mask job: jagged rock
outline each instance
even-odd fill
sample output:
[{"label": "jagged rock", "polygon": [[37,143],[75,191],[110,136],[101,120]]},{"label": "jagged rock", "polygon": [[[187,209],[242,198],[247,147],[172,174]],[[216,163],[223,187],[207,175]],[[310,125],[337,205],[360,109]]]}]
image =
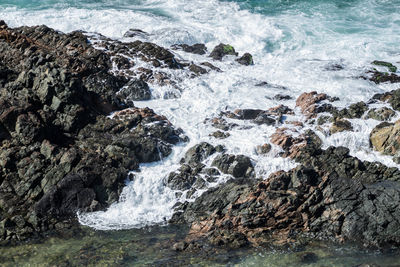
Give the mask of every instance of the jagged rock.
[{"label": "jagged rock", "polygon": [[166,185],[174,190],[180,190],[182,191],[191,189],[188,195],[189,198],[194,194],[197,189],[203,189],[206,184],[205,178],[209,182],[214,180],[213,178],[221,174],[219,172],[218,170],[205,168],[205,165],[201,163],[217,151],[221,152],[221,147],[215,147],[205,142],[203,142],[190,148],[185,154],[184,158],[181,159],[182,166],[176,171],[170,173],[166,179]]},{"label": "jagged rock", "polygon": [[218,72],[222,72],[223,71],[219,68],[208,62],[203,62],[199,65],[205,66],[211,69],[212,70],[214,70]]},{"label": "jagged rock", "polygon": [[384,122],[376,126],[372,131],[370,135],[370,141],[374,149],[382,153],[389,155],[397,155],[400,148],[400,144],[398,136],[400,135],[400,121],[396,121],[395,123]]},{"label": "jagged rock", "polygon": [[305,150],[309,149],[313,150],[317,149],[321,147],[322,143],[321,139],[311,130],[307,130],[304,134],[297,135],[297,137],[292,136],[293,132],[287,131],[287,128],[278,128],[275,133],[271,135],[270,139],[271,143],[275,144],[282,148],[285,152],[280,156],[294,158],[296,157]]},{"label": "jagged rock", "polygon": [[327,95],[322,93],[318,95],[318,93],[314,91],[309,93],[304,93],[299,96],[296,101],[296,106],[300,108],[302,113],[308,117],[315,117],[317,113],[332,111],[334,109],[331,104],[325,103],[321,103],[321,101],[329,99]]},{"label": "jagged rock", "polygon": [[242,155],[221,154],[213,160],[212,165],[218,168],[222,173],[229,174],[236,178],[247,177],[252,177],[254,174],[254,168],[249,157]]},{"label": "jagged rock", "polygon": [[125,37],[137,37],[146,38],[150,35],[149,34],[139,29],[130,29],[122,36]]},{"label": "jagged rock", "polygon": [[357,118],[361,118],[364,113],[368,110],[368,106],[363,102],[362,101],[357,103],[352,104],[347,108],[345,108],[339,111],[334,110],[333,112],[332,112],[335,117],[340,118],[347,118],[352,119]]},{"label": "jagged rock", "polygon": [[133,106],[133,101],[138,101],[147,100],[151,99],[151,92],[149,87],[147,83],[141,80],[135,79],[130,81],[118,92],[117,96],[120,100],[120,101],[124,103],[128,106]]},{"label": "jagged rock", "polygon": [[211,57],[215,60],[222,60],[223,57],[227,55],[232,55],[237,56],[238,54],[235,50],[231,45],[227,44],[220,43],[220,44],[216,46],[210,54],[209,57]]},{"label": "jagged rock", "polygon": [[207,72],[207,70],[195,64],[191,64],[189,67],[189,70],[197,75],[206,74]]},{"label": "jagged rock", "polygon": [[185,153],[185,158],[181,159],[181,163],[184,163],[190,165],[196,165],[206,159],[211,155],[215,153],[216,151],[215,147],[205,142],[203,142],[191,148]]},{"label": "jagged rock", "polygon": [[192,45],[182,44],[177,44],[172,46],[173,49],[181,49],[186,52],[200,55],[204,55],[206,53],[207,49],[205,45],[203,44],[196,44]]},{"label": "jagged rock", "polygon": [[368,119],[369,118],[381,121],[387,121],[391,119],[396,113],[391,109],[386,107],[381,107],[383,108],[374,108],[368,111],[366,118]]},{"label": "jagged rock", "polygon": [[166,181],[166,185],[172,189],[175,190],[186,190],[191,189],[193,185],[196,181],[198,179],[202,179],[202,178],[198,176],[198,175],[202,169],[203,166],[199,166],[193,168],[188,165],[184,164],[181,168],[179,168],[177,172],[173,172],[169,174]]},{"label": "jagged rock", "polygon": [[353,129],[352,125],[351,124],[348,120],[342,119],[336,119],[333,123],[330,129],[330,133],[332,134],[345,131],[352,131]]},{"label": "jagged rock", "polygon": [[[149,109],[133,109],[118,111],[125,106],[114,94],[127,83],[125,79],[111,74],[111,57],[103,51],[94,49],[85,36],[79,32],[64,34],[44,26],[14,28],[2,27],[0,34],[0,82],[2,86],[0,93],[0,140],[2,148],[0,152],[0,221],[9,218],[0,230],[0,239],[19,240],[57,228],[69,227],[76,222],[76,212],[101,210],[118,200],[129,171],[138,169],[140,162],[154,161],[170,154],[172,145],[182,140],[182,131],[173,127],[165,117],[159,116]],[[116,111],[113,120],[107,117],[112,111]]]},{"label": "jagged rock", "polygon": [[251,54],[249,53],[245,53],[243,56],[235,60],[236,61],[240,64],[243,65],[247,66],[252,65],[254,65],[253,58]]},{"label": "jagged rock", "polygon": [[191,228],[185,242],[193,242],[204,239],[215,245],[228,246],[235,243],[244,245],[285,244],[292,244],[303,237],[329,240],[360,242],[365,245],[381,247],[400,245],[399,223],[397,219],[400,214],[398,208],[400,197],[400,171],[395,168],[388,168],[378,163],[363,162],[349,155],[349,150],[343,147],[331,147],[326,150],[314,149],[299,155],[296,159],[301,165],[287,172],[281,171],[273,174],[265,181],[242,179],[232,180],[209,190],[193,202],[187,204],[182,212],[174,214],[170,222],[191,222]]},{"label": "jagged rock", "polygon": [[381,94],[375,94],[371,100],[371,101],[375,101],[378,100],[383,102],[387,102],[391,105],[394,110],[400,111],[400,89],[397,89],[395,90]]}]

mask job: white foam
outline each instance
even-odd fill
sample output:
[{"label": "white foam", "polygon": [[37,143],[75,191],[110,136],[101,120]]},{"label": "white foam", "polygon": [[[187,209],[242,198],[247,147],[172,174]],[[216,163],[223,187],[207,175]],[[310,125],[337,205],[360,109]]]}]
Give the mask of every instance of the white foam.
[{"label": "white foam", "polygon": [[[230,132],[231,136],[223,140],[217,140],[208,135],[217,130],[204,123],[205,119],[217,116],[221,111],[239,108],[254,108],[267,109],[281,103],[271,98],[276,94],[288,94],[295,98],[304,91],[316,91],[339,97],[341,101],[335,104],[343,107],[351,103],[367,100],[375,93],[396,89],[396,84],[385,84],[377,85],[358,78],[368,68],[371,61],[376,59],[385,60],[395,63],[400,61],[398,46],[400,39],[400,26],[397,12],[382,16],[374,11],[381,6],[374,0],[363,1],[348,9],[339,9],[332,3],[326,3],[314,9],[306,10],[291,9],[271,15],[254,14],[241,8],[235,3],[212,0],[199,1],[167,0],[152,1],[148,0],[136,5],[105,9],[84,5],[62,9],[47,8],[35,10],[8,8],[0,10],[0,16],[11,26],[44,24],[62,31],[82,30],[100,33],[109,37],[130,41],[122,36],[129,28],[138,28],[150,33],[148,40],[166,46],[178,43],[205,43],[209,50],[220,42],[232,44],[239,53],[249,52],[253,54],[255,65],[247,67],[238,64],[228,57],[221,62],[211,62],[222,69],[222,73],[213,72],[194,79],[183,79],[179,86],[182,90],[180,99],[162,99],[168,88],[152,85],[153,94],[159,98],[144,102],[135,102],[136,107],[151,107],[158,113],[166,116],[174,125],[183,129],[190,139],[190,144],[175,147],[171,156],[161,162],[141,165],[141,172],[136,174],[136,179],[125,187],[119,202],[114,204],[105,212],[79,214],[80,223],[100,229],[119,229],[161,223],[170,218],[173,206],[178,200],[173,191],[165,187],[163,182],[167,174],[179,167],[179,160],[189,147],[202,141],[225,145],[230,153],[248,155],[254,162],[258,176],[265,178],[271,173],[280,169],[287,170],[297,165],[293,161],[276,157],[276,149],[263,157],[255,153],[255,146],[270,142],[269,138],[276,128],[271,126],[257,126],[248,122],[235,122],[241,125]],[[336,134],[329,137],[321,136],[325,147],[343,145],[349,147],[352,154],[364,160],[378,160],[390,166],[397,166],[388,158],[371,151],[368,141],[368,134],[378,122],[371,120],[351,120],[356,131]],[[177,55],[192,61],[204,61],[204,57],[177,51]],[[341,64],[345,69],[337,71],[325,70],[331,64]],[[269,86],[254,86],[261,81],[284,86],[288,89]],[[294,109],[294,99],[283,103]],[[293,118],[300,121],[304,119],[297,113]]]}]

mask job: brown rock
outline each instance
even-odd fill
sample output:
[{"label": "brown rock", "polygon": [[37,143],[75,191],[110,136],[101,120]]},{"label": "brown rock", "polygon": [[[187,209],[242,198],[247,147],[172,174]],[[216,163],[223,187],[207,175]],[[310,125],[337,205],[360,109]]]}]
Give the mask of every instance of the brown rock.
[{"label": "brown rock", "polygon": [[333,134],[339,132],[348,131],[352,131],[353,129],[352,125],[351,124],[348,120],[342,119],[338,119],[334,121],[330,129],[330,133]]},{"label": "brown rock", "polygon": [[316,113],[332,111],[334,109],[332,105],[331,104],[323,103],[319,103],[324,100],[331,99],[326,94],[322,93],[319,94],[315,91],[312,92],[308,93],[304,93],[299,96],[296,101],[296,106],[300,108],[302,113],[308,117],[308,118],[315,117]]},{"label": "brown rock", "polygon": [[372,131],[370,135],[370,140],[373,148],[378,151],[384,154],[391,155],[396,155],[400,148],[400,120],[394,123],[390,123],[384,122],[375,127]]}]

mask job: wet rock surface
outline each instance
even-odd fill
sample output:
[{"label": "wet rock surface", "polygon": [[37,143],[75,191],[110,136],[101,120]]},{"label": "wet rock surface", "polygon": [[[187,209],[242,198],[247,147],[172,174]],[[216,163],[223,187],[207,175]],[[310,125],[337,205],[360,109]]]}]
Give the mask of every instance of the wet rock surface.
[{"label": "wet rock surface", "polygon": [[370,140],[372,145],[374,149],[382,153],[387,155],[398,156],[400,147],[399,137],[400,133],[400,121],[396,121],[398,122],[392,123],[384,122],[376,126],[373,130],[370,135]]},{"label": "wet rock surface", "polygon": [[238,54],[232,46],[228,44],[225,44],[221,43],[213,49],[214,50],[210,53],[209,57],[213,58],[215,60],[222,60],[223,57],[227,55],[239,56],[238,55]]},{"label": "wet rock surface", "polygon": [[[148,98],[148,86],[142,81],[129,82],[123,77],[111,74],[112,65],[110,55],[93,48],[84,35],[79,32],[64,34],[53,30],[45,26],[9,28],[3,24],[0,34],[0,139],[1,143],[0,162],[0,240],[21,240],[49,230],[67,228],[74,224],[77,211],[92,211],[101,210],[117,200],[127,178],[128,171],[138,169],[138,163],[155,161],[171,153],[171,146],[181,141],[182,132],[174,128],[165,117],[159,116],[150,109],[125,108],[132,105],[121,100],[116,93],[126,84],[127,91],[123,99]],[[118,111],[112,120],[107,117],[111,111]]]},{"label": "wet rock surface", "polygon": [[178,49],[182,49],[184,51],[188,53],[198,54],[199,55],[203,55],[206,53],[207,49],[205,45],[203,44],[196,44],[192,45],[182,44],[176,44],[178,45],[173,45],[172,48],[178,50]]},{"label": "wet rock surface", "polygon": [[204,239],[217,246],[240,247],[250,245],[260,245],[273,243],[284,244],[294,242],[299,238],[307,237],[340,241],[356,241],[366,245],[382,247],[398,246],[400,243],[398,215],[398,202],[400,198],[400,171],[396,168],[390,168],[378,163],[363,162],[349,155],[346,147],[331,147],[326,150],[316,149],[303,149],[294,157],[301,165],[287,172],[281,171],[273,174],[265,181],[241,179],[232,180],[225,184],[209,190],[193,202],[188,204],[184,210],[173,215],[172,222],[191,222],[191,229],[186,238],[187,242],[196,242]]},{"label": "wet rock surface", "polygon": [[315,91],[307,93],[304,93],[299,96],[296,101],[296,106],[300,108],[301,112],[306,116],[310,118],[311,117],[315,117],[317,113],[325,112],[329,112],[333,110],[334,109],[332,105],[322,101],[330,99],[329,98],[329,96],[325,94],[321,93],[318,93]]}]

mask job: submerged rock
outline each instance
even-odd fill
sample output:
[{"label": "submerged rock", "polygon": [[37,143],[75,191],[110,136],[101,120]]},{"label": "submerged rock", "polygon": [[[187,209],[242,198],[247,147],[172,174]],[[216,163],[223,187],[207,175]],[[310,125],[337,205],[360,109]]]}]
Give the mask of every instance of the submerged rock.
[{"label": "submerged rock", "polygon": [[379,66],[384,66],[388,68],[390,72],[395,72],[397,71],[397,67],[395,66],[391,63],[383,61],[379,61],[375,60],[377,61],[373,61],[371,64]]},{"label": "submerged rock", "polygon": [[143,31],[144,30],[136,29],[131,29],[129,30],[122,36],[127,37],[137,37],[146,38],[150,35],[148,33]]},{"label": "submerged rock", "polygon": [[400,81],[400,76],[397,75],[393,73],[381,72],[375,70],[373,71],[369,71],[368,74],[370,74],[368,77],[364,77],[362,78],[367,79],[377,84],[388,82],[393,83],[399,83]]},{"label": "submerged rock", "polygon": [[140,101],[147,100],[151,99],[151,92],[149,87],[147,83],[143,81],[138,79],[135,79],[130,81],[117,93],[117,97],[121,100],[120,101],[124,103],[128,106],[133,106],[133,101]]}]

